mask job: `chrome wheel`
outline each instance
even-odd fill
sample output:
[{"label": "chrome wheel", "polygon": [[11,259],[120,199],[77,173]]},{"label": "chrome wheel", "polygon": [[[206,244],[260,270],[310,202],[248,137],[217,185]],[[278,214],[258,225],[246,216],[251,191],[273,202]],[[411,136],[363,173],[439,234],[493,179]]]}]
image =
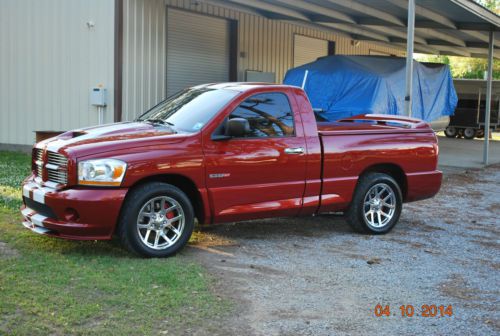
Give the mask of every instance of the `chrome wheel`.
[{"label": "chrome wheel", "polygon": [[363,211],[366,224],[374,228],[379,229],[385,226],[390,222],[394,215],[396,210],[396,196],[394,191],[388,184],[382,183],[378,183],[371,187],[365,196]]},{"label": "chrome wheel", "polygon": [[139,212],[137,220],[137,230],[142,243],[148,247],[157,250],[163,250],[175,244],[181,236],[185,226],[185,216],[181,205],[173,198],[166,196],[159,196],[151,199],[144,204]]}]

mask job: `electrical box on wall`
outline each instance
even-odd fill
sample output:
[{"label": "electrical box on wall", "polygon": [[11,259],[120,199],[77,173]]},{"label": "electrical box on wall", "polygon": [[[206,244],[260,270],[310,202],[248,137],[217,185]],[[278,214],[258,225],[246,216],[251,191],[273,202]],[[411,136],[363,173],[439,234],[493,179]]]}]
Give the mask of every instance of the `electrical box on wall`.
[{"label": "electrical box on wall", "polygon": [[95,87],[91,89],[90,100],[91,105],[98,106],[106,106],[107,104],[107,91],[105,88],[99,87]]}]

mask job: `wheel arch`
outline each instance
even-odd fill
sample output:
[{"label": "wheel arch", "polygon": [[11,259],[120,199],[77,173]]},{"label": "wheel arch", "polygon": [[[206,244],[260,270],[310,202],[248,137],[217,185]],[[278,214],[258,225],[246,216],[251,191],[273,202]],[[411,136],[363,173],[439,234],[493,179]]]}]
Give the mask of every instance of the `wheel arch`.
[{"label": "wheel arch", "polygon": [[392,177],[398,184],[401,189],[401,192],[404,200],[406,199],[407,191],[407,179],[403,169],[399,165],[392,163],[381,163],[377,164],[367,167],[360,175],[360,177],[369,173],[383,173],[388,175]]},{"label": "wheel arch", "polygon": [[135,182],[130,188],[131,191],[141,185],[152,182],[160,182],[169,184],[174,186],[178,188],[185,193],[191,202],[197,219],[199,223],[205,223],[206,218],[207,214],[205,213],[203,199],[196,185],[192,179],[181,174],[158,174],[145,177]]}]

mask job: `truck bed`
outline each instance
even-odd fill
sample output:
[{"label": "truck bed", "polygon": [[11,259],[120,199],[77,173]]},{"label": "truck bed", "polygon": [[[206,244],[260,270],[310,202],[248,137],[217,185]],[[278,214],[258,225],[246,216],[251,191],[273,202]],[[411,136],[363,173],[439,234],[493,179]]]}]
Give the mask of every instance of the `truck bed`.
[{"label": "truck bed", "polygon": [[365,172],[375,167],[379,170],[385,169],[400,177],[400,182],[403,187],[403,197],[405,201],[412,201],[427,197],[434,194],[439,190],[441,173],[436,171],[437,163],[437,139],[429,124],[417,119],[386,115],[367,114],[340,120],[336,122],[318,122],[318,130],[322,153],[322,188],[321,211],[343,211],[348,207],[359,177]]}]

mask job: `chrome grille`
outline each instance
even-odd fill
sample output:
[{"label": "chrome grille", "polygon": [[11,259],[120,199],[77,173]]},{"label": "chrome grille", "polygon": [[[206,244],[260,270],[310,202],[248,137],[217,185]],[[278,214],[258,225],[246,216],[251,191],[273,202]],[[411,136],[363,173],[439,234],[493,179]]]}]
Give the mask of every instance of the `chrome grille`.
[{"label": "chrome grille", "polygon": [[35,149],[35,156],[36,160],[42,161],[43,157],[43,150],[41,149]]},{"label": "chrome grille", "polygon": [[36,176],[40,177],[41,178],[42,177],[43,169],[43,150],[41,149],[35,149],[34,155],[35,171]]},{"label": "chrome grille", "polygon": [[67,168],[67,161],[66,157],[58,153],[49,151],[48,154],[47,163],[59,166],[61,168]]},{"label": "chrome grille", "polygon": [[38,165],[37,163],[36,168],[36,176],[41,177],[42,177],[43,169],[43,165]]},{"label": "chrome grille", "polygon": [[45,166],[47,170],[47,175],[48,181],[61,184],[67,184],[67,160],[65,156],[58,153],[49,151],[47,154],[47,163]]},{"label": "chrome grille", "polygon": [[[44,182],[51,182],[59,184],[67,184],[67,171],[68,161],[65,156],[55,152],[47,151],[46,162],[43,161],[43,149],[35,149],[34,155],[35,167],[35,174],[37,177],[44,178]],[[44,168],[46,171],[46,176],[43,176]]]},{"label": "chrome grille", "polygon": [[66,184],[67,182],[67,172],[65,171],[61,171],[49,169],[47,169],[48,175],[48,181],[61,184]]}]

